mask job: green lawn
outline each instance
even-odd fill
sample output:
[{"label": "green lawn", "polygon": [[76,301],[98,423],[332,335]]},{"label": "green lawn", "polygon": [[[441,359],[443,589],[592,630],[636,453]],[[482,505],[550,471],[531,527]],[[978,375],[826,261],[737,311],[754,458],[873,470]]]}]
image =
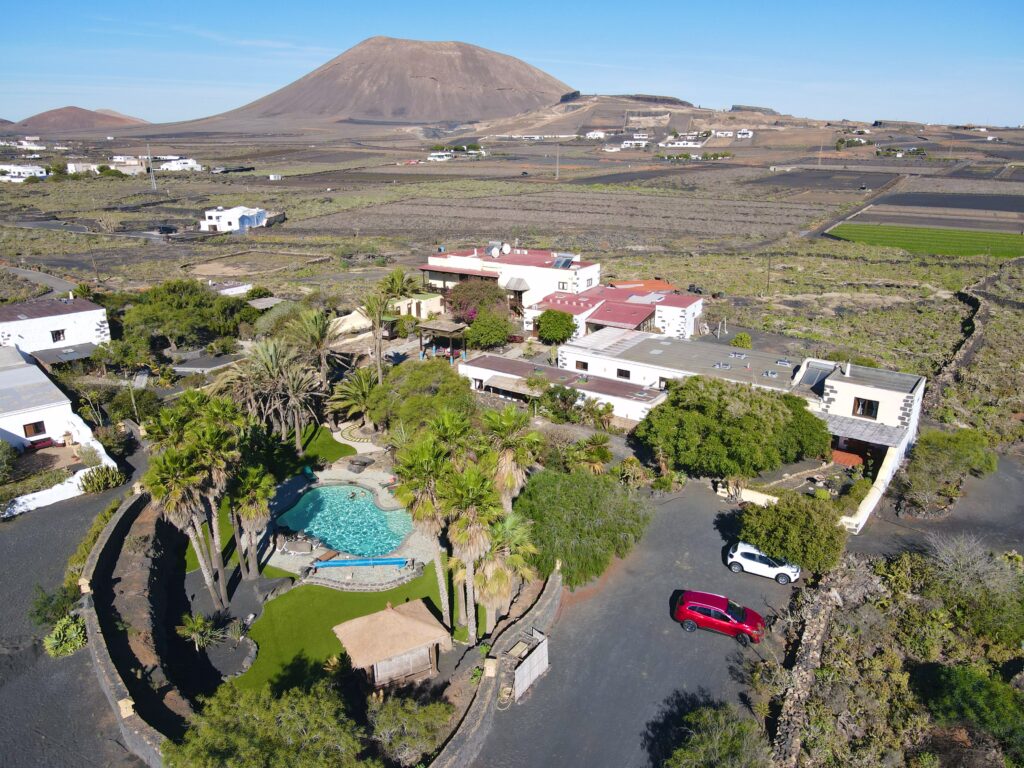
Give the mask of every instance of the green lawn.
[{"label": "green lawn", "polygon": [[308,462],[319,460],[326,464],[330,464],[343,457],[355,455],[356,451],[352,446],[336,441],[329,430],[317,425],[308,425],[303,433],[304,459]]},{"label": "green lawn", "polygon": [[840,239],[874,245],[900,248],[915,253],[960,256],[972,256],[982,254],[1003,258],[1009,258],[1024,255],[1024,235],[1010,233],[938,228],[906,227],[887,225],[844,223],[832,228],[828,233]]},{"label": "green lawn", "polygon": [[403,586],[384,592],[348,593],[313,585],[299,586],[268,603],[263,614],[253,625],[250,635],[259,648],[256,660],[251,668],[235,681],[243,688],[254,688],[269,682],[278,688],[299,684],[318,672],[324,661],[344,650],[331,629],[339,623],[384,609],[389,601],[394,605],[424,597],[435,610],[439,603],[436,578],[431,563],[426,565],[421,577]]}]

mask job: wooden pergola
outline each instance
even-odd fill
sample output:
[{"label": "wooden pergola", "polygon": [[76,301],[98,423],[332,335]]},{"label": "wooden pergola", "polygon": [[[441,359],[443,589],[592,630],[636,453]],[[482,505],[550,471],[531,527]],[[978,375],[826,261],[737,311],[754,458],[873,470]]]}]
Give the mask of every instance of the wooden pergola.
[{"label": "wooden pergola", "polygon": [[[465,360],[466,350],[464,335],[468,326],[464,323],[438,318],[421,322],[418,327],[420,352],[418,358],[422,360],[428,357],[427,346],[432,357],[447,357],[450,364],[454,364],[456,357],[456,342],[459,342],[460,349],[458,356]],[[448,345],[440,348],[440,355],[437,342],[438,338],[446,340]],[[425,342],[425,332],[428,336]]]}]

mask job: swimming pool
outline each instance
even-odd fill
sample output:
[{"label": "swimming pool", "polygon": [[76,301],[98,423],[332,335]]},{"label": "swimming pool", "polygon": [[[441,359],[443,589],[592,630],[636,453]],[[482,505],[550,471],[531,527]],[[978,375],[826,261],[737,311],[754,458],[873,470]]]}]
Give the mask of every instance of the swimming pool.
[{"label": "swimming pool", "polygon": [[292,507],[277,517],[277,523],[295,531],[303,531],[317,538],[327,546],[342,552],[363,556],[378,556],[388,554],[398,547],[412,529],[412,519],[405,510],[384,510],[377,506],[373,492],[356,485],[330,485],[311,489]]}]

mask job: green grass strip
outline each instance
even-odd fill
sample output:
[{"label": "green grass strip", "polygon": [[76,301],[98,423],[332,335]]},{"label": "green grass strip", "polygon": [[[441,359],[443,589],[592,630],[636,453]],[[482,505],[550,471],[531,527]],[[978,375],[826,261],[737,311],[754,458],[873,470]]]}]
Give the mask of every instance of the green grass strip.
[{"label": "green grass strip", "polygon": [[872,245],[898,248],[914,253],[959,256],[989,255],[1001,258],[1010,258],[1024,255],[1024,235],[1011,233],[939,228],[909,227],[869,224],[843,223],[832,229],[827,233],[840,239]]}]

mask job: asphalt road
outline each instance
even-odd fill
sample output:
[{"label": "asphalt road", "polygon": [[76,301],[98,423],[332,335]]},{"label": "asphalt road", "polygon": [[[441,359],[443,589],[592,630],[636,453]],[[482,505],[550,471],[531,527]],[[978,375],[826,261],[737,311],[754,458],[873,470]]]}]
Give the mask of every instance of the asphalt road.
[{"label": "asphalt road", "polygon": [[743,651],[733,639],[707,632],[687,633],[669,617],[669,602],[674,590],[688,588],[721,593],[762,613],[786,605],[791,590],[765,578],[728,572],[723,563],[724,538],[715,528],[716,516],[731,509],[700,482],[693,482],[678,496],[662,502],[641,544],[597,584],[567,595],[551,635],[550,668],[521,703],[496,714],[494,727],[475,765],[479,768],[518,768],[522,766],[579,766],[589,768],[637,768],[662,764],[666,745],[683,712],[706,700],[739,703],[740,686],[731,670],[743,655],[758,652],[753,648]]},{"label": "asphalt road", "polygon": [[56,276],[34,270],[12,267],[3,267],[8,271],[26,280],[48,287],[54,292],[63,292],[75,289],[75,284]]}]

